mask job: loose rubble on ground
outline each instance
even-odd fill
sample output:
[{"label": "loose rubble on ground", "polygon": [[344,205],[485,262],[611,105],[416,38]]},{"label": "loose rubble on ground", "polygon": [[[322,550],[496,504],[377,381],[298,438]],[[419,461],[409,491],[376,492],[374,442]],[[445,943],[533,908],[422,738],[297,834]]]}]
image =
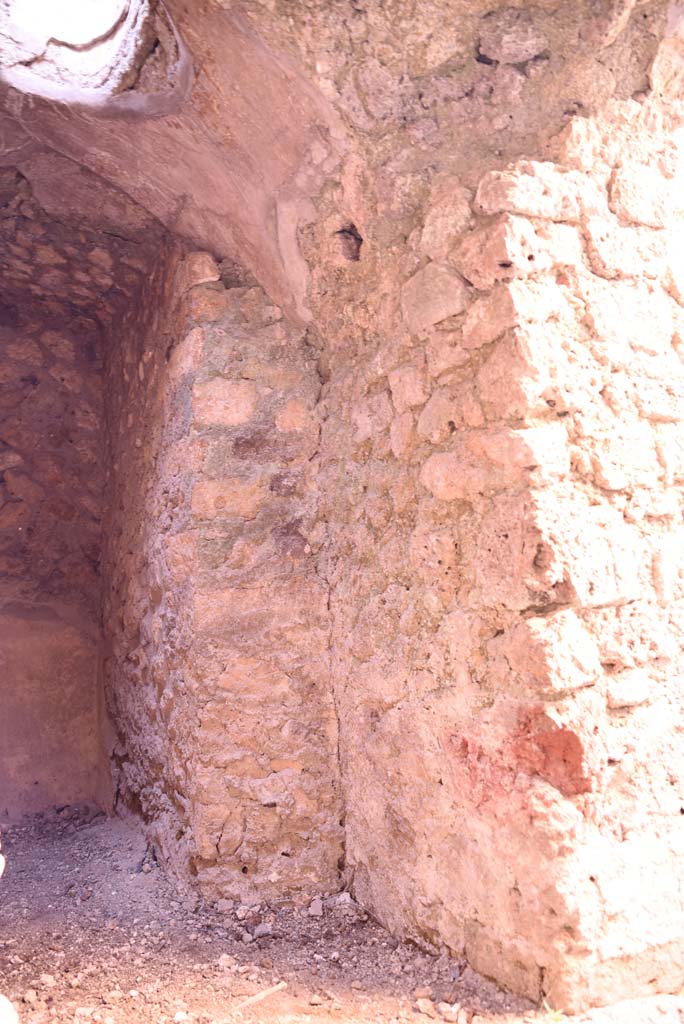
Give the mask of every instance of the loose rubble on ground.
[{"label": "loose rubble on ground", "polygon": [[13,1002],[25,1024],[92,1021],[106,1024],[161,1024],[245,1020],[292,1024],[324,1022],[388,1022],[434,1019],[469,1024],[520,1019],[529,1006],[476,975],[464,962],[432,954],[392,938],[363,912],[347,892],[314,898],[307,906],[245,906],[226,899],[209,908],[192,896],[181,897],[172,889],[141,834],[124,821],[108,818],[88,807],[66,807],[3,830],[2,845],[8,866],[0,885],[0,989]]},{"label": "loose rubble on ground", "polygon": [[[25,819],[22,824],[2,829],[2,847],[8,866],[0,885],[0,989],[18,1011],[21,1024],[87,1024],[229,1024],[240,1021],[268,1024],[424,1024],[429,1020],[469,1024],[559,1024],[572,1019],[547,1006],[539,1009],[503,991],[473,971],[465,961],[430,952],[392,938],[345,892],[316,897],[306,905],[241,905],[227,899],[207,907],[193,894],[180,895],[172,886],[140,831],[121,819],[108,818],[89,806],[72,806]],[[628,1002],[573,1019],[576,1024],[679,1024],[684,1021],[684,1000],[673,996]],[[13,1010],[0,999],[0,1024],[14,1024]]]}]

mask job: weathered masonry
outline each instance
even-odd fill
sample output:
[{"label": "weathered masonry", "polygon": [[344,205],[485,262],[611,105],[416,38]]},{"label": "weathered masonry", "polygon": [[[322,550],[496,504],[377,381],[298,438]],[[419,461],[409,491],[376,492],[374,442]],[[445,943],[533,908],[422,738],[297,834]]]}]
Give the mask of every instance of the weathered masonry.
[{"label": "weathered masonry", "polygon": [[662,1],[499,3],[495,0],[258,2],[110,0],[87,20],[38,32],[0,11],[0,272],[0,815],[5,818],[82,798],[138,816],[172,874],[206,898],[304,898],[346,887],[391,931],[453,952],[515,991],[569,1010],[681,987],[684,949],[684,524],[684,20],[679,4]]}]

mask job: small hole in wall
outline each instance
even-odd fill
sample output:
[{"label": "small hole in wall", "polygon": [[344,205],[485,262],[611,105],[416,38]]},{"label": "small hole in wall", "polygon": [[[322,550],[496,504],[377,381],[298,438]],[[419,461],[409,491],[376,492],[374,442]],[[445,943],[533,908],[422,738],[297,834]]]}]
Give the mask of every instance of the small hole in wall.
[{"label": "small hole in wall", "polygon": [[478,46],[475,57],[476,62],[489,66],[496,65],[498,62],[480,51]]},{"label": "small hole in wall", "polygon": [[680,815],[684,815],[684,807],[680,807],[679,811]]},{"label": "small hole in wall", "polygon": [[247,874],[248,872],[248,867],[245,865],[243,865],[241,869],[241,871],[243,874]]},{"label": "small hole in wall", "polygon": [[342,257],[350,261],[359,261],[361,247],[363,243],[363,239],[355,225],[350,222],[334,233],[339,240]]},{"label": "small hole in wall", "polygon": [[499,261],[498,264],[499,267],[504,269],[508,269],[512,267],[512,262],[510,261]]}]

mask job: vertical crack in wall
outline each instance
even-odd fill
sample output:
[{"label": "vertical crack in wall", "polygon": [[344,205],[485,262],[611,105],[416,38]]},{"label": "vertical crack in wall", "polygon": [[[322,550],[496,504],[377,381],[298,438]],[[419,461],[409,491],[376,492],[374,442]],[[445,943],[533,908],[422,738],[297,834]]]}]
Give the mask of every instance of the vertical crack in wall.
[{"label": "vertical crack in wall", "polygon": [[[320,548],[316,561],[316,573],[326,586],[327,599],[326,603],[329,621],[328,638],[328,686],[333,706],[336,726],[335,756],[338,797],[340,804],[339,824],[341,831],[341,852],[338,862],[338,867],[341,883],[348,888],[352,881],[347,877],[346,838],[346,813],[340,713],[338,705],[338,697],[336,692],[334,663],[335,655],[335,614],[333,585],[325,566],[332,553],[328,516],[321,520],[324,525],[324,533],[319,542]],[[313,326],[308,326],[305,337],[305,344],[312,354],[319,385],[319,392],[315,413],[320,425],[319,443],[310,460],[316,460],[320,464],[322,451],[324,422],[328,415],[326,390],[327,380],[323,364],[324,341],[318,338],[317,329]]]}]

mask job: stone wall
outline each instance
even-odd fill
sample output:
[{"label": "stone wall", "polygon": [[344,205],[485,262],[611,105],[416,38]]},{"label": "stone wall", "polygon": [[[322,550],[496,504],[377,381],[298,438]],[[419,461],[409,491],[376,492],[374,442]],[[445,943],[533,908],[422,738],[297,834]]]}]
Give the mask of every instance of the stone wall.
[{"label": "stone wall", "polygon": [[[115,325],[105,355],[107,481],[104,556],[104,686],[117,739],[113,754],[118,805],[140,813],[169,865],[211,899],[300,898],[344,884],[392,931],[458,954],[515,991],[565,1009],[681,987],[684,769],[680,755],[682,396],[681,154],[683,39],[679,7],[656,0],[610,4],[411,3],[244,1],[251,25],[208,4],[170,4],[200,59],[189,106],[179,118],[107,124],[10,93],[2,101],[16,150],[32,155],[7,177],[6,257],[14,290],[27,287],[25,239],[47,236],[47,263],[67,252],[61,229],[30,230],[23,220],[39,220],[29,195],[54,144],[128,190],[194,243],[210,246],[225,263],[155,238],[157,266],[137,300],[123,287],[135,265],[126,244],[111,243],[121,284],[101,322]],[[82,313],[98,318],[97,289],[60,268],[40,270],[37,298],[52,315],[62,287]],[[239,266],[243,261],[287,309],[289,322]],[[135,234],[148,235],[147,224],[126,206]]]},{"label": "stone wall", "polygon": [[124,309],[130,308],[164,232],[154,218],[114,187],[70,161],[39,146],[12,146],[4,135],[0,174],[0,485],[0,587],[1,621],[0,813],[13,815],[86,798],[109,804],[109,773],[102,751],[108,729],[101,709],[100,663],[100,557],[103,469],[107,456],[102,435],[102,351],[109,343],[108,330]]},{"label": "stone wall", "polygon": [[[531,159],[517,159],[466,183],[452,172],[414,165],[385,194],[380,165],[371,188],[364,164],[351,164],[307,241],[316,297],[314,304],[325,371],[322,493],[329,538],[321,570],[332,582],[333,658],[346,820],[347,879],[357,897],[394,931],[466,954],[473,965],[519,992],[567,1009],[680,986],[684,766],[676,745],[682,727],[680,583],[681,296],[677,254],[681,229],[679,121],[661,105],[671,56],[666,45],[652,72],[656,100],[613,100],[594,118],[575,118]],[[352,260],[338,235],[350,222],[362,242]]]},{"label": "stone wall", "polygon": [[0,704],[0,815],[12,817],[59,802],[106,798],[105,768],[99,739],[98,648],[99,551],[102,495],[101,400],[97,336],[78,336],[27,318],[18,326],[0,328]]},{"label": "stone wall", "polygon": [[114,755],[118,800],[144,817],[165,858],[183,878],[194,877],[205,895],[211,898],[313,893],[336,888],[341,847],[337,783],[336,724],[330,692],[328,586],[316,573],[314,553],[305,536],[315,515],[318,375],[303,330],[289,327],[258,287],[224,288],[212,259],[196,253],[181,261],[171,252],[136,310],[127,319],[106,363],[107,435],[112,462],[107,491],[104,568],[105,675],[109,710],[120,740]]}]

